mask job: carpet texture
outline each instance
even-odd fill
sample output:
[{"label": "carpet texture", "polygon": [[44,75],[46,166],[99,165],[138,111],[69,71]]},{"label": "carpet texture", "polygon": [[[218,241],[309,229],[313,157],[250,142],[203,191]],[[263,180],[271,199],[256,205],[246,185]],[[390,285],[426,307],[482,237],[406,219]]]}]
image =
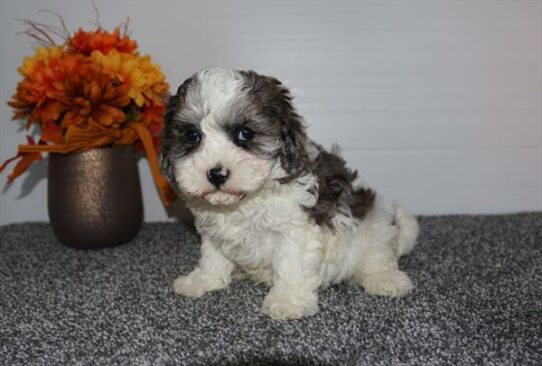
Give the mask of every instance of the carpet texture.
[{"label": "carpet texture", "polygon": [[393,299],[369,296],[357,288],[341,284],[320,292],[320,312],[314,317],[293,321],[274,321],[261,314],[259,308],[267,291],[264,285],[255,285],[250,282],[234,282],[230,288],[194,300],[175,295],[170,287],[174,277],[191,270],[198,260],[198,239],[189,229],[173,223],[147,224],[133,242],[117,248],[89,251],[69,249],[57,243],[49,224],[19,224],[0,227],[0,364],[5,365],[114,365],[505,365],[542,365],[542,212],[517,215],[421,217],[421,236],[416,250],[401,261],[401,267],[409,273],[417,287],[407,298]]}]

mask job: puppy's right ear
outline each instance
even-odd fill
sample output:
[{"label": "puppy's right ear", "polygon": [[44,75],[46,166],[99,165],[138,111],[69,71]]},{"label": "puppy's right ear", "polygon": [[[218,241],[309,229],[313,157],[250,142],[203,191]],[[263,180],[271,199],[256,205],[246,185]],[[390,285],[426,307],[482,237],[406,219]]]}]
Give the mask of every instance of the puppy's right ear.
[{"label": "puppy's right ear", "polygon": [[160,163],[162,171],[172,187],[176,188],[177,186],[173,169],[173,163],[175,156],[175,148],[179,142],[179,136],[177,136],[175,126],[178,122],[178,116],[186,102],[186,97],[188,89],[196,82],[196,74],[194,74],[180,85],[175,95],[170,95],[168,101],[166,111],[164,117],[164,125],[161,142]]}]

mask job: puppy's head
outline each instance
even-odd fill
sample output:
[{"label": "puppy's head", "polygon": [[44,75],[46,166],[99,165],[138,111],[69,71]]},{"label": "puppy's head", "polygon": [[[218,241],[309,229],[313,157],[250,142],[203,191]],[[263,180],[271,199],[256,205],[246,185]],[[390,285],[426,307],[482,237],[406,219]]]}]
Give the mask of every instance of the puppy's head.
[{"label": "puppy's head", "polygon": [[276,79],[248,71],[238,71],[219,69],[205,69],[186,80],[178,89],[177,94],[170,99],[166,115],[161,157],[162,169],[171,184],[188,200],[204,200],[214,205],[235,205],[248,194],[256,191],[274,178],[283,182],[300,175],[304,170],[307,163],[307,154],[305,148],[306,137],[302,120],[293,107],[289,91]]}]

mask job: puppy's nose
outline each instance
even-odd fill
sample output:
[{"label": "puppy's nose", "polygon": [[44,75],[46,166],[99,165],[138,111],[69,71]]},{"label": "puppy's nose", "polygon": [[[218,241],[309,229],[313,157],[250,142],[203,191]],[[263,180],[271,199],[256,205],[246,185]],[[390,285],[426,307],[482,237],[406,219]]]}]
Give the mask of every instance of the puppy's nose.
[{"label": "puppy's nose", "polygon": [[221,186],[220,185],[224,184],[227,179],[229,175],[229,170],[226,169],[221,166],[218,166],[209,170],[207,173],[207,177],[210,183],[214,185],[214,186],[218,188]]}]

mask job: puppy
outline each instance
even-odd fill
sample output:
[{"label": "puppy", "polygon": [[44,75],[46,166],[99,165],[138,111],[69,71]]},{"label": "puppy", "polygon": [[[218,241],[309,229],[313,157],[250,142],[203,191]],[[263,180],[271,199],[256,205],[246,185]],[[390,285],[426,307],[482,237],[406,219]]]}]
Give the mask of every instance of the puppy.
[{"label": "puppy", "polygon": [[414,287],[408,275],[398,269],[398,258],[413,249],[420,229],[415,218],[396,204],[393,217],[380,206],[375,192],[362,184],[353,185],[358,173],[347,168],[336,147],[330,153],[307,137],[303,121],[292,105],[292,97],[287,88],[276,79],[248,71],[237,71],[213,68],[204,70],[187,79],[170,100],[166,113],[161,158],[163,172],[194,214],[196,227],[201,237],[201,258],[193,272],[175,279],[173,286],[176,293],[191,297],[199,297],[207,292],[226,288],[236,277],[246,277],[269,285],[270,289],[263,302],[262,311],[276,319],[293,319],[318,313],[318,288],[345,281],[364,288],[367,293],[394,297],[406,295]]}]

